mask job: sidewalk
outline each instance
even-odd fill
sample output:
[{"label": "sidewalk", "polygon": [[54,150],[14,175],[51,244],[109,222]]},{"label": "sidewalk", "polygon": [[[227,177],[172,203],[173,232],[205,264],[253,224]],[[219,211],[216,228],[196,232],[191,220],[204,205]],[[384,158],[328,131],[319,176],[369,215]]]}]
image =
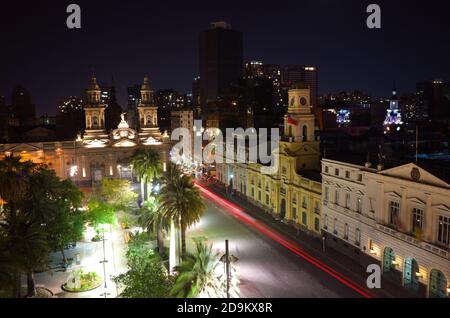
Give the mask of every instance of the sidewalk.
[{"label": "sidewalk", "polygon": [[[272,215],[243,198],[235,194],[231,196],[227,194],[223,185],[216,183],[206,183],[201,180],[196,181],[206,187],[215,193],[243,208],[248,214],[283,234],[298,244],[309,254],[332,267],[339,272],[345,275],[361,286],[366,286],[366,279],[368,275],[363,267],[356,261],[327,245],[324,253],[321,239],[316,237],[311,236],[300,230],[274,219]],[[382,288],[369,290],[377,297],[384,298],[411,298],[416,297],[408,292],[400,286],[398,286],[382,278],[381,284]]]}]

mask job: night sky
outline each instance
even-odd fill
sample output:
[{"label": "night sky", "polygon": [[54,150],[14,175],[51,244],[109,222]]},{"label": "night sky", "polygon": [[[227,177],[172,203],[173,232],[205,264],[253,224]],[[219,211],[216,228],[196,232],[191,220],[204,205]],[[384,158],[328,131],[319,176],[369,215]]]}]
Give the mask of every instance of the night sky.
[{"label": "night sky", "polygon": [[[266,63],[312,65],[319,66],[319,91],[325,93],[357,88],[377,96],[389,96],[394,80],[399,92],[414,91],[416,81],[436,78],[450,80],[450,13],[448,0],[406,1],[317,0],[303,1],[243,1],[145,1],[141,0],[113,1],[98,0],[21,1],[2,1],[0,8],[0,94],[5,96],[9,104],[13,85],[21,84],[29,89],[39,113],[55,114],[57,101],[62,96],[83,94],[93,69],[101,84],[110,84],[113,75],[120,104],[126,108],[126,87],[141,83],[145,72],[150,75],[154,89],[173,88],[182,92],[190,92],[193,78],[198,74],[198,33],[208,27],[211,21],[225,20],[244,34],[244,60],[261,60]],[[366,26],[366,6],[370,3],[379,3],[382,11],[382,30],[369,30]],[[82,30],[69,30],[66,26],[66,6],[71,3],[80,4],[82,12]]]}]

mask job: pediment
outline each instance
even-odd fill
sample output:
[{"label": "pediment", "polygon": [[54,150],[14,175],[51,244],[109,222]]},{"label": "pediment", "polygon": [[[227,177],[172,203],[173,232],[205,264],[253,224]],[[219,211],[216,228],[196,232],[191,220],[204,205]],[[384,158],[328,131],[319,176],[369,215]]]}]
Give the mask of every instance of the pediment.
[{"label": "pediment", "polygon": [[385,194],[390,197],[392,198],[401,199],[401,195],[394,191],[388,191],[390,192],[386,192]]},{"label": "pediment", "polygon": [[425,205],[426,203],[418,198],[416,197],[412,197],[407,199],[408,201],[409,202],[416,205]]},{"label": "pediment", "polygon": [[385,170],[378,172],[379,174],[407,180],[414,182],[427,184],[436,186],[449,188],[450,186],[448,183],[435,176],[429,172],[413,163],[408,164],[404,165]]},{"label": "pediment", "polygon": [[42,150],[40,147],[35,146],[31,144],[18,144],[10,148],[5,149],[5,151],[12,152],[12,153],[19,152],[24,152],[22,151],[30,152]]}]

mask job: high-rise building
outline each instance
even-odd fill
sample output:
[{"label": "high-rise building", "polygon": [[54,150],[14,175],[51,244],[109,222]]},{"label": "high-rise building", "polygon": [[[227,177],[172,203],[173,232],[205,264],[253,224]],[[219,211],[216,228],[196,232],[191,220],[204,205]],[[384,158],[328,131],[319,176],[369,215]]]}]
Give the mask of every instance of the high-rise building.
[{"label": "high-rise building", "polygon": [[122,113],[122,107],[118,104],[116,96],[116,92],[114,83],[113,83],[109,90],[108,102],[106,103],[105,116],[105,127],[108,132],[111,130],[116,128],[120,121],[120,116]]},{"label": "high-rise building", "polygon": [[421,122],[429,120],[433,121],[435,123],[448,123],[450,114],[450,83],[439,80],[434,80],[432,81],[428,81],[417,83],[416,88],[416,102],[415,117],[417,121]]},{"label": "high-rise building", "polygon": [[57,125],[57,130],[60,136],[66,138],[75,138],[77,134],[81,133],[85,129],[85,125],[83,104],[83,100],[76,96],[69,96],[67,97],[61,98],[57,106],[58,112],[56,121]]},{"label": "high-rise building", "polygon": [[233,30],[229,24],[225,22],[212,22],[211,29],[201,32],[199,38],[199,60],[200,82],[200,98],[202,113],[202,117],[206,119],[206,108],[208,103],[215,102],[218,97],[223,97],[230,94],[233,90],[233,86],[237,84],[242,75],[243,57],[243,34],[239,31]]},{"label": "high-rise building", "polygon": [[192,105],[194,112],[194,117],[196,118],[200,118],[201,116],[201,111],[200,92],[200,77],[198,76],[194,78],[192,85]]},{"label": "high-rise building", "polygon": [[318,68],[313,66],[306,66],[292,65],[284,67],[282,74],[282,84],[289,86],[297,82],[303,82],[307,84],[310,89],[311,99],[311,104],[314,111],[318,104]]},{"label": "high-rise building", "polygon": [[18,122],[18,124],[22,126],[27,125],[35,125],[36,116],[35,105],[31,101],[31,95],[25,87],[21,86],[17,86],[13,89],[12,96],[11,109],[13,116]]},{"label": "high-rise building", "polygon": [[264,67],[263,62],[259,61],[252,61],[245,63],[243,76],[245,79],[259,77],[263,77],[264,75]]},{"label": "high-rise building", "polygon": [[142,85],[133,85],[135,86],[128,87],[127,90],[128,101],[127,104],[127,120],[129,125],[134,128],[138,127],[138,121],[139,123],[137,108],[141,100],[140,92],[141,86]]},{"label": "high-rise building", "polygon": [[177,110],[186,107],[189,103],[187,99],[187,95],[179,93],[173,89],[164,89],[160,90],[156,90],[154,98],[155,100],[155,104],[158,108],[158,125],[162,131],[169,130],[171,126],[171,111]]}]

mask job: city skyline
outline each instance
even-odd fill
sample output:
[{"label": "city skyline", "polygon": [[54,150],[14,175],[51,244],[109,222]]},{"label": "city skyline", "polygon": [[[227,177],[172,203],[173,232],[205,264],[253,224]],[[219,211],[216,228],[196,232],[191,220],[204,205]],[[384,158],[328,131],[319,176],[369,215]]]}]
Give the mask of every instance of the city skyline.
[{"label": "city skyline", "polygon": [[[280,3],[277,8],[270,8],[267,4],[245,3],[237,13],[231,4],[224,6],[208,6],[204,3],[178,4],[174,9],[162,4],[131,3],[125,8],[119,11],[120,3],[113,1],[107,6],[82,2],[82,30],[70,30],[65,27],[67,1],[50,7],[35,8],[33,17],[21,12],[17,5],[9,5],[3,12],[16,20],[3,19],[7,24],[1,30],[11,30],[5,38],[6,47],[0,79],[0,95],[4,95],[9,104],[13,86],[20,84],[29,90],[38,113],[55,114],[57,102],[62,96],[83,95],[86,78],[94,71],[102,85],[109,85],[110,78],[114,75],[119,104],[126,107],[126,88],[139,82],[143,74],[148,73],[155,89],[173,88],[183,93],[191,91],[192,81],[198,74],[198,35],[208,29],[211,22],[225,20],[244,34],[244,61],[260,60],[268,64],[293,65],[314,65],[320,69],[319,94],[344,90],[361,89],[375,97],[388,96],[394,80],[399,92],[414,91],[416,82],[438,78],[445,80],[449,78],[450,71],[443,61],[450,51],[449,42],[433,40],[437,38],[444,39],[448,23],[445,19],[444,1],[425,8],[415,3],[380,3],[382,10],[382,30],[369,30],[365,25],[367,3],[338,4],[321,2]],[[432,40],[433,50],[427,50],[431,45]],[[273,11],[281,14],[272,15]]]}]

